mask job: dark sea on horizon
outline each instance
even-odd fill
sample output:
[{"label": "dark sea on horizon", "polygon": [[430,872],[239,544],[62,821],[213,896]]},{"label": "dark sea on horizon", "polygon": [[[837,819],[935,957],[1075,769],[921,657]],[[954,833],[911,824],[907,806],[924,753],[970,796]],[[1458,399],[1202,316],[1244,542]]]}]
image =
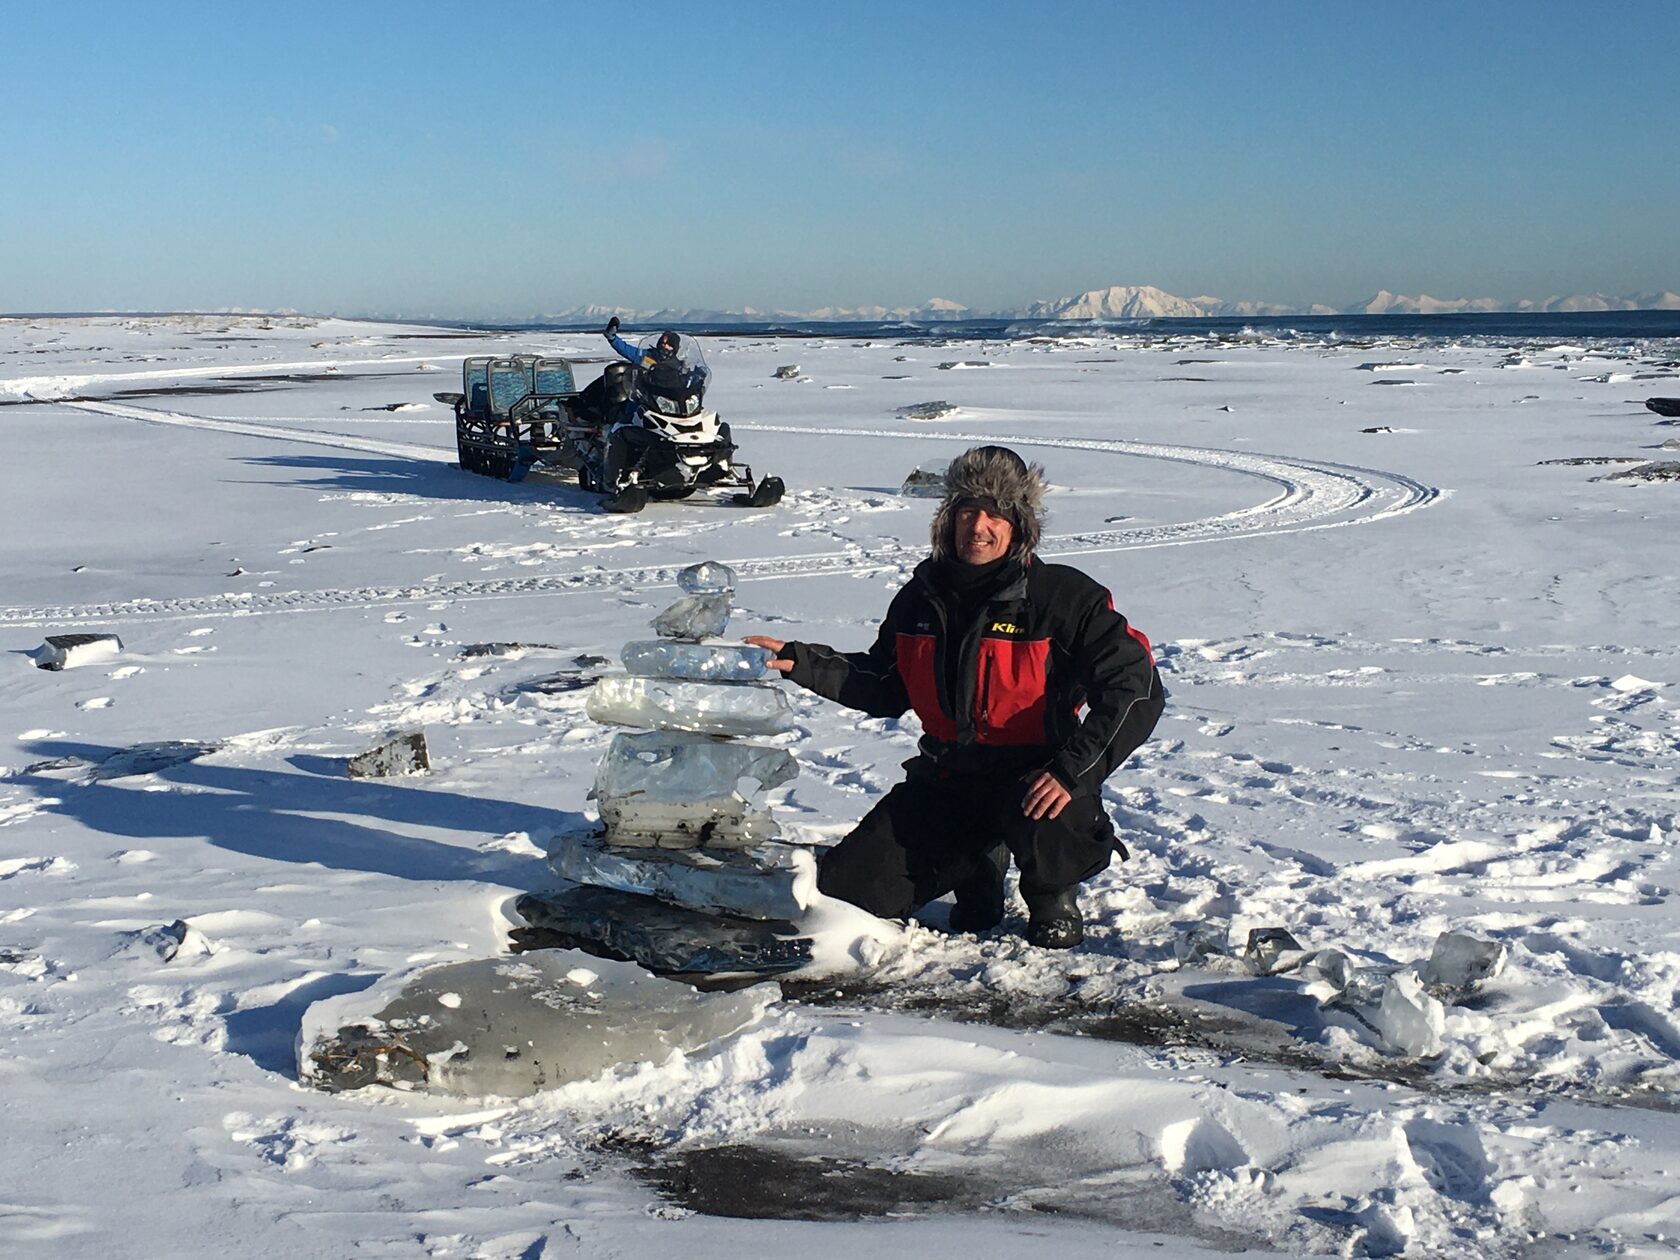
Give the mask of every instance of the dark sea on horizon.
[{"label": "dark sea on horizon", "polygon": [[[1643,310],[1575,313],[1479,313],[1237,317],[1233,316],[1092,321],[993,319],[937,321],[822,322],[790,320],[755,323],[726,321],[624,326],[627,334],[664,327],[699,335],[903,340],[907,341],[1012,340],[1036,337],[1104,336],[1167,340],[1177,337],[1240,340],[1376,342],[1403,339],[1505,341],[1637,340],[1680,337],[1680,311]],[[598,327],[564,323],[469,323],[455,326],[501,331],[599,331]]]}]

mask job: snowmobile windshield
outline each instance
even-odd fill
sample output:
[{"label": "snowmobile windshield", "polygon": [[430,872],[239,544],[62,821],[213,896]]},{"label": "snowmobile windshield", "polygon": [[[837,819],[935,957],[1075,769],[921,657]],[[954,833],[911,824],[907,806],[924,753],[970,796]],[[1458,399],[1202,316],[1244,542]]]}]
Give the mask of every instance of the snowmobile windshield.
[{"label": "snowmobile windshield", "polygon": [[639,346],[644,364],[651,360],[651,365],[643,367],[638,374],[637,393],[643,404],[664,414],[680,416],[694,415],[701,410],[710,374],[697,340],[687,335],[667,331],[647,336]]}]

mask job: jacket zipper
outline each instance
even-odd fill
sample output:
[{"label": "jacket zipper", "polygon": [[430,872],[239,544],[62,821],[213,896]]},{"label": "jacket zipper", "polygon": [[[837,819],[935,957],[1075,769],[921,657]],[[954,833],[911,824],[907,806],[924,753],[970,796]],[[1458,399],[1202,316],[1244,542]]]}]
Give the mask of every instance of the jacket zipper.
[{"label": "jacket zipper", "polygon": [[980,728],[977,734],[977,739],[982,738],[989,728],[989,703],[992,680],[995,666],[994,659],[989,653],[986,657],[981,687],[979,709]]}]

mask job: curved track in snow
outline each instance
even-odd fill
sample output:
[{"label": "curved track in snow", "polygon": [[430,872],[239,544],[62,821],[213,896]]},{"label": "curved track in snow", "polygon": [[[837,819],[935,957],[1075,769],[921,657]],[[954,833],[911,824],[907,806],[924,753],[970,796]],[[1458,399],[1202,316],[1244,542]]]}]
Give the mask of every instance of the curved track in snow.
[{"label": "curved track in snow", "polygon": [[[831,428],[741,424],[738,430],[806,435],[950,441],[1089,451],[1098,454],[1169,461],[1228,471],[1267,482],[1275,492],[1258,504],[1219,515],[1171,524],[1046,536],[1042,552],[1047,558],[1234,540],[1263,535],[1367,524],[1415,511],[1437,501],[1441,491],[1403,475],[1355,466],[1283,456],[1128,441],[946,431]],[[0,625],[25,626],[226,616],[546,595],[624,586],[646,587],[674,584],[678,565],[651,565],[483,580],[316,590],[241,592],[161,599],[136,599],[97,604],[0,608]],[[105,415],[438,462],[453,462],[449,449],[236,421],[217,420],[120,404],[87,402],[66,405]],[[907,570],[922,554],[920,547],[878,547],[866,558],[851,550],[727,560],[741,578],[770,579]]]}]

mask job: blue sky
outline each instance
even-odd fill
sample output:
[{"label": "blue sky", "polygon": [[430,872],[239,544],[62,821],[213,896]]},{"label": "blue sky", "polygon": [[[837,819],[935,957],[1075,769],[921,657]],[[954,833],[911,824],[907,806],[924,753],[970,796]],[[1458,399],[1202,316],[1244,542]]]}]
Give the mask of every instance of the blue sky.
[{"label": "blue sky", "polygon": [[1055,3],[663,3],[148,3],[0,3],[8,57],[0,144],[9,184],[0,204],[0,310],[256,308],[514,318],[586,303],[808,309],[823,305],[911,305],[937,295],[991,310],[1110,284],[1151,283],[1178,294],[1346,305],[1377,291],[1511,298],[1680,288],[1680,135],[1675,94],[1680,3]]}]

